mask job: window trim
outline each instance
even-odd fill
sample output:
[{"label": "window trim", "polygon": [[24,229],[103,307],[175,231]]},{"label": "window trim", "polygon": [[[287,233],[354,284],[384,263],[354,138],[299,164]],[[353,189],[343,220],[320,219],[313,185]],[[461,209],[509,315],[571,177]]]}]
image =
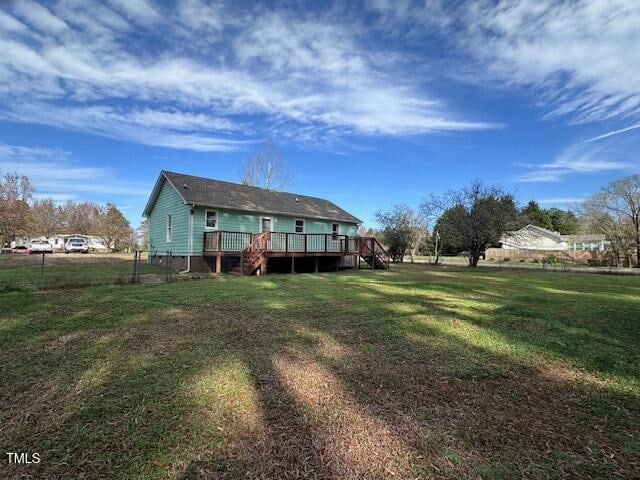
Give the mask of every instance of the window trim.
[{"label": "window trim", "polygon": [[274,230],[274,221],[273,217],[269,216],[262,216],[261,214],[260,219],[260,233],[264,233],[265,232],[263,228],[263,220],[266,219],[270,220],[270,230],[267,231],[273,232]]},{"label": "window trim", "polygon": [[[217,210],[211,209],[205,209],[204,212],[204,229],[208,231],[214,231],[219,229],[219,215]],[[216,220],[216,224],[215,227],[211,227],[207,226],[207,215],[210,211],[211,212],[215,213]]]},{"label": "window trim", "polygon": [[[333,240],[337,240],[340,235],[340,223],[336,222],[335,222],[331,224],[331,232],[332,238]],[[337,229],[334,230],[333,226],[337,226]]]},{"label": "window trim", "polygon": [[[306,232],[306,223],[304,219],[300,218],[295,218],[294,221],[294,233],[301,234],[307,233]],[[302,230],[303,231],[299,232],[297,230],[298,227],[297,222],[302,222]]]},{"label": "window trim", "polygon": [[173,214],[167,214],[166,217],[166,243],[172,243],[173,226],[172,215]]}]

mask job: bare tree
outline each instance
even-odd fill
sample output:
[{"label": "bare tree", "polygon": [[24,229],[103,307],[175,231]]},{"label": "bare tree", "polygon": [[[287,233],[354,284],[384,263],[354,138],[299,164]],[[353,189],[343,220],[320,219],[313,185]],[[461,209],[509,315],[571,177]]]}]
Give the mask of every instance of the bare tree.
[{"label": "bare tree", "polygon": [[450,191],[440,196],[433,196],[421,206],[422,211],[425,216],[434,226],[434,232],[438,233],[443,245],[454,251],[469,251],[469,266],[476,267],[481,255],[488,246],[498,242],[503,233],[515,227],[518,222],[519,213],[512,196],[493,186],[484,187],[479,181],[475,181],[468,187],[459,191]]},{"label": "bare tree", "polygon": [[50,198],[34,200],[31,206],[30,215],[30,230],[33,235],[42,235],[46,237],[50,237],[57,233],[61,232],[63,228],[63,218],[61,208]]},{"label": "bare tree", "polygon": [[96,235],[99,233],[100,227],[101,207],[97,204],[92,202],[86,202],[76,203],[69,200],[62,208],[64,231],[69,234]]},{"label": "bare tree", "polygon": [[611,242],[616,255],[623,255],[630,261],[630,251],[635,250],[636,260],[636,267],[640,268],[640,174],[636,174],[611,182],[582,204],[584,213],[591,221],[593,228],[605,234]]},{"label": "bare tree", "polygon": [[267,140],[264,148],[256,152],[255,156],[245,161],[243,165],[243,174],[242,183],[251,186],[256,186],[272,190],[277,190],[289,186],[292,182],[290,169],[282,154],[276,151],[272,142]]},{"label": "bare tree", "polygon": [[5,243],[9,242],[17,235],[26,233],[29,221],[29,207],[28,202],[32,196],[32,188],[28,177],[15,173],[6,173],[0,176],[0,252]]},{"label": "bare tree", "polygon": [[99,226],[99,234],[105,242],[106,246],[111,250],[118,249],[123,245],[132,243],[133,237],[133,232],[128,221],[114,203],[108,203],[101,211]]}]

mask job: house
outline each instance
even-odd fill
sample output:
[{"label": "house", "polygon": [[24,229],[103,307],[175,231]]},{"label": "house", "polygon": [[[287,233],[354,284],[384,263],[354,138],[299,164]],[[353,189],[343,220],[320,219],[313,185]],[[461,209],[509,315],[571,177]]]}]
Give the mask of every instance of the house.
[{"label": "house", "polygon": [[161,171],[143,213],[149,224],[149,261],[155,264],[169,264],[172,269],[179,269],[183,272],[195,271],[228,272],[246,274],[282,271],[317,271],[359,266],[361,258],[373,268],[386,268],[389,260],[383,248],[373,239],[356,236],[360,220],[328,200],[172,172]]},{"label": "house", "polygon": [[602,234],[575,235],[564,235],[530,224],[520,229],[503,234],[500,240],[502,249],[523,250],[554,251],[580,251],[603,252],[608,250],[610,244]]}]

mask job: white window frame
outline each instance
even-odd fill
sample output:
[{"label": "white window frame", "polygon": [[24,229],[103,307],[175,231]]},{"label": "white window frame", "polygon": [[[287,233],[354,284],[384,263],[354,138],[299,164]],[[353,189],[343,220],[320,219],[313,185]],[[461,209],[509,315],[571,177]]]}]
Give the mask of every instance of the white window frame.
[{"label": "white window frame", "polygon": [[[332,235],[340,235],[340,224],[338,223],[332,223],[331,230]],[[338,229],[334,230],[333,226],[337,226],[337,228]]]},{"label": "white window frame", "polygon": [[[300,233],[304,234],[306,231],[306,224],[305,220],[300,218],[296,218],[295,220],[294,218],[294,233]],[[297,230],[298,227],[297,222],[302,222],[302,230],[303,231],[299,232]]]},{"label": "white window frame", "polygon": [[274,230],[274,221],[273,217],[269,216],[260,216],[260,232],[263,233],[264,233],[263,226],[263,220],[266,219],[270,220],[270,230],[268,231],[273,232]]},{"label": "white window frame", "polygon": [[172,241],[173,225],[172,218],[172,214],[167,214],[166,219],[166,243],[171,243]]},{"label": "white window frame", "polygon": [[[219,215],[217,210],[207,209],[205,209],[204,216],[204,229],[210,231],[214,231],[219,229]],[[216,221],[216,225],[215,227],[211,227],[207,226],[207,214],[210,212],[215,213]]]}]

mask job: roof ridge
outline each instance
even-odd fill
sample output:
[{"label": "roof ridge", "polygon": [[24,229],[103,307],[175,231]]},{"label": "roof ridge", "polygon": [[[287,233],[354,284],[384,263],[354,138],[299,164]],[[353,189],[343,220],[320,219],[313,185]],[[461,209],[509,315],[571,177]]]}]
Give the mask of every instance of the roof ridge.
[{"label": "roof ridge", "polygon": [[326,201],[332,203],[330,200],[320,197],[297,193],[278,190],[273,190],[262,187],[244,184],[240,182],[233,182],[225,180],[221,180],[208,177],[201,176],[166,170],[162,170],[161,173],[165,174],[164,173],[180,175],[204,180],[217,182],[247,188],[273,193],[278,193],[290,195],[299,197],[303,197]]}]

